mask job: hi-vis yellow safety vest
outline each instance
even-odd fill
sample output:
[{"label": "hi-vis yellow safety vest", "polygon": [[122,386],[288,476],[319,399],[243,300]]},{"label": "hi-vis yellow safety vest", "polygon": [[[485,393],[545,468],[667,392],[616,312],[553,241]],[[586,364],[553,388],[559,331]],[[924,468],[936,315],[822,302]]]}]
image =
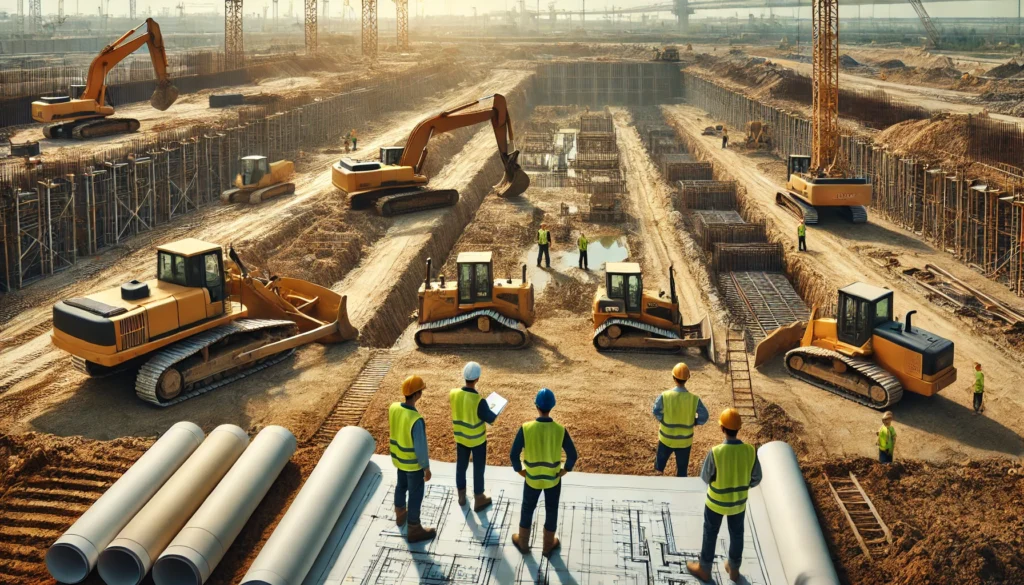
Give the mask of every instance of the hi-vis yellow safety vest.
[{"label": "hi-vis yellow safety vest", "polygon": [[458,388],[450,391],[450,402],[455,442],[466,447],[472,448],[482,444],[486,441],[486,424],[478,417],[478,406],[481,400],[481,395]]},{"label": "hi-vis yellow safety vest", "polygon": [[806,229],[805,225],[798,225],[797,231],[799,236],[803,237],[806,233]]},{"label": "hi-vis yellow safety vest", "polygon": [[588,244],[589,242],[585,236],[581,235],[578,240],[578,249],[581,251],[587,251]]},{"label": "hi-vis yellow safety vest", "polygon": [[531,421],[522,426],[524,441],[523,467],[526,474],[526,484],[535,489],[547,489],[556,486],[560,480],[562,445],[565,433],[564,427],[552,421],[548,422]]},{"label": "hi-vis yellow safety vest", "polygon": [[549,244],[550,237],[550,233],[548,230],[540,229],[538,232],[538,238],[537,240],[539,245],[545,245]]},{"label": "hi-vis yellow safety vest", "polygon": [[716,478],[709,484],[706,496],[706,506],[713,511],[726,516],[738,514],[745,511],[752,471],[756,458],[756,452],[754,446],[745,443],[735,444],[722,443],[713,447],[712,452],[716,468]]},{"label": "hi-vis yellow safety vest", "polygon": [[680,392],[673,390],[668,390],[662,393],[663,409],[663,418],[659,431],[659,440],[666,446],[674,449],[691,447],[693,439],[693,432],[696,416],[696,411],[699,398],[688,392]]},{"label": "hi-vis yellow safety vest", "polygon": [[896,433],[895,428],[891,426],[887,426],[883,424],[878,431],[878,445],[880,450],[890,454],[893,454],[896,437]]},{"label": "hi-vis yellow safety vest", "polygon": [[422,469],[416,457],[412,436],[412,430],[414,423],[422,418],[419,412],[412,409],[404,408],[401,403],[395,402],[390,405],[389,410],[390,444],[390,452],[393,464],[397,469],[409,472],[414,472]]}]

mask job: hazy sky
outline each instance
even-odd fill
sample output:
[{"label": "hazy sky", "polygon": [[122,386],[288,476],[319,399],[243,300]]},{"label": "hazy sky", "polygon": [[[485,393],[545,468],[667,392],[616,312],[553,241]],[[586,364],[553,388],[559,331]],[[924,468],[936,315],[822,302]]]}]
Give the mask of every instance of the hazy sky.
[{"label": "hazy sky", "polygon": [[[926,8],[933,17],[980,16],[1017,17],[1019,0],[960,0],[956,2],[926,3]],[[419,12],[421,4],[427,14],[471,14],[474,6],[480,13],[508,8],[518,5],[518,0],[409,0],[411,13]],[[909,4],[875,6],[873,15],[870,6],[861,7],[862,18],[912,18],[916,15]],[[598,9],[613,6],[624,7],[666,3],[670,0],[587,0],[588,9]],[[64,0],[65,14],[83,13],[97,14],[100,0]],[[187,12],[223,12],[223,0],[184,0]],[[181,0],[137,0],[137,9],[144,13],[147,6],[152,6],[154,14],[159,12],[159,7],[174,6]],[[129,0],[102,0],[108,4],[110,13],[128,15]],[[246,13],[259,13],[271,0],[245,0],[244,9]],[[380,17],[391,17],[394,13],[394,0],[378,0]],[[554,0],[556,10],[566,9],[579,10],[582,0]],[[296,15],[300,12],[302,0],[279,0],[279,12],[286,15],[289,2],[294,2]],[[42,0],[43,14],[56,14],[59,0]],[[17,0],[0,0],[0,10],[17,13]],[[344,0],[332,0],[329,5],[331,14],[340,17]],[[734,10],[698,13],[696,19],[703,15],[722,14],[730,16],[738,13]],[[843,17],[856,17],[856,7],[847,7],[840,12]],[[775,9],[778,14],[793,15],[793,8]],[[537,0],[526,0],[527,8],[533,10],[537,5]],[[540,8],[547,12],[550,0],[540,0]],[[349,0],[351,6],[357,9],[361,0]],[[804,8],[800,14],[805,18],[809,16],[809,8]],[[745,18],[748,11],[740,11],[739,16]],[[28,11],[28,0],[23,0]],[[761,11],[752,11],[756,16]]]}]

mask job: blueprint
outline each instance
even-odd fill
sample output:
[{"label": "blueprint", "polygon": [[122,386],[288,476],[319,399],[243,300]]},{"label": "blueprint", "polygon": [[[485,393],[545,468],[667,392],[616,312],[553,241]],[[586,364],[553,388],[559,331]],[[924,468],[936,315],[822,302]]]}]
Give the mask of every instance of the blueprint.
[{"label": "blueprint", "polygon": [[[686,572],[685,563],[696,559],[702,543],[705,484],[698,478],[648,477],[571,473],[564,476],[559,513],[560,550],[548,560],[540,554],[544,508],[543,497],[534,516],[530,554],[522,555],[511,543],[511,535],[518,530],[523,481],[510,467],[488,467],[486,481],[493,505],[479,513],[458,505],[454,478],[455,464],[431,462],[432,480],[427,483],[421,516],[422,525],[436,527],[439,535],[432,541],[410,545],[394,522],[395,471],[388,456],[374,455],[303,585],[466,584],[682,585],[700,583]],[[787,583],[760,488],[751,489],[745,523],[742,574],[749,585],[782,585]],[[713,569],[713,579],[720,584],[730,583],[723,567],[730,537],[723,521]]]}]

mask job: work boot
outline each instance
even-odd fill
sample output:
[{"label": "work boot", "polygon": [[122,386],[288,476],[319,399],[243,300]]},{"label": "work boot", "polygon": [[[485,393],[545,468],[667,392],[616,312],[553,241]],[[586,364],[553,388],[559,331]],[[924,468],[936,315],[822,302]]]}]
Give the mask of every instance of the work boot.
[{"label": "work boot", "polygon": [[707,582],[711,581],[711,575],[703,568],[699,562],[695,561],[689,561],[686,566],[690,574],[696,577],[703,582]]},{"label": "work boot", "polygon": [[399,527],[405,525],[407,517],[407,508],[403,507],[395,507],[395,513],[396,525]]},{"label": "work boot", "polygon": [[546,530],[544,530],[543,537],[543,546],[542,553],[544,557],[550,557],[553,551],[560,547],[560,541],[556,536],[555,532]]},{"label": "work boot", "polygon": [[729,578],[735,583],[740,583],[741,575],[738,569],[734,569],[731,565],[727,559],[724,566],[729,575]]},{"label": "work boot", "polygon": [[458,503],[460,507],[466,505],[466,489],[458,489]]},{"label": "work boot", "polygon": [[484,493],[475,495],[474,510],[476,512],[480,512],[492,504],[492,500],[489,496]]},{"label": "work boot", "polygon": [[519,530],[518,534],[513,534],[512,539],[514,546],[523,554],[529,554],[530,550],[529,542],[530,538],[531,530],[528,528],[519,527]]},{"label": "work boot", "polygon": [[413,543],[425,541],[433,539],[436,535],[436,529],[432,528],[425,528],[420,524],[415,524],[409,523],[407,531],[407,540],[409,543]]}]

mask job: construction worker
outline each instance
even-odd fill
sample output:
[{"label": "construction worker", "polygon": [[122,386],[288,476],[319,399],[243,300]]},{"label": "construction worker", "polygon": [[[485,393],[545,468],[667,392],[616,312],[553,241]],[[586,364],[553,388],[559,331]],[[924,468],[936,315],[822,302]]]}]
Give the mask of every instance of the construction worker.
[{"label": "construction worker", "polygon": [[537,239],[538,249],[537,266],[540,267],[542,258],[543,257],[547,268],[550,268],[550,257],[549,248],[551,241],[551,236],[550,231],[547,230],[547,223],[542,223],[538,232]]},{"label": "construction worker", "polygon": [[492,412],[486,401],[482,400],[476,389],[481,373],[480,364],[470,361],[463,367],[463,377],[465,384],[462,388],[452,389],[449,396],[457,454],[456,481],[459,506],[466,505],[467,471],[471,456],[473,461],[474,485],[474,511],[479,512],[491,504],[492,499],[485,494],[484,482],[487,448],[487,431],[486,424],[494,423],[497,415]]},{"label": "construction worker", "polygon": [[352,146],[352,151],[354,152],[356,150],[357,146],[357,134],[356,129],[352,129],[350,135],[351,142]]},{"label": "construction worker", "polygon": [[729,138],[728,133],[727,126],[726,128],[723,124],[722,135],[722,149],[726,149],[727,147]]},{"label": "construction worker", "polygon": [[587,251],[589,242],[582,230],[577,240],[577,244],[579,253],[579,268],[585,270],[589,271],[588,259],[588,255]]},{"label": "construction worker", "polygon": [[797,228],[798,246],[798,251],[806,251],[806,226],[803,220],[801,220]]},{"label": "construction worker", "polygon": [[725,569],[732,581],[738,584],[741,580],[740,569],[743,550],[745,509],[749,490],[761,483],[762,471],[754,447],[739,440],[737,436],[742,424],[741,416],[736,409],[729,407],[721,413],[719,421],[726,440],[709,451],[702,468],[701,477],[708,486],[705,500],[703,542],[699,560],[687,562],[687,568],[692,575],[705,582],[711,581],[711,567],[714,560],[716,545],[723,517],[727,517],[730,544]]},{"label": "construction worker", "polygon": [[883,424],[880,428],[877,434],[877,442],[879,450],[879,463],[888,464],[892,463],[895,443],[896,439],[896,433],[895,429],[892,425],[893,415],[892,411],[886,411],[882,417]]},{"label": "construction worker", "polygon": [[[556,534],[561,483],[561,477],[573,469],[577,458],[577,452],[567,430],[549,416],[556,403],[554,393],[545,387],[536,394],[535,403],[539,416],[535,420],[523,424],[515,437],[510,454],[511,463],[514,470],[525,478],[523,500],[518,534],[513,535],[512,540],[517,549],[525,555],[530,552],[530,538],[533,516],[542,491],[545,503],[545,516],[542,553],[547,558],[560,544]],[[564,465],[560,462],[563,450],[566,457]]]},{"label": "construction worker", "polygon": [[974,362],[975,371],[974,376],[974,383],[972,387],[973,391],[973,404],[974,412],[976,415],[984,412],[984,406],[983,402],[984,398],[984,375],[981,364],[978,362]]},{"label": "construction worker", "polygon": [[675,454],[677,467],[676,477],[687,477],[688,467],[695,425],[704,425],[709,417],[708,411],[698,396],[687,391],[685,385],[691,375],[688,366],[681,362],[672,369],[672,376],[676,386],[658,395],[653,407],[653,415],[660,422],[659,435],[655,464],[656,471],[663,472],[670,457]]},{"label": "construction worker", "polygon": [[[411,375],[402,382],[401,388],[405,401],[392,403],[389,408],[390,448],[391,459],[397,470],[397,478],[395,496],[395,510],[396,524],[400,527],[408,521],[407,539],[410,544],[435,538],[436,530],[432,528],[424,528],[420,523],[420,512],[426,483],[431,479],[425,424],[415,405],[427,387],[420,376]],[[408,506],[405,500],[408,491]]]}]

